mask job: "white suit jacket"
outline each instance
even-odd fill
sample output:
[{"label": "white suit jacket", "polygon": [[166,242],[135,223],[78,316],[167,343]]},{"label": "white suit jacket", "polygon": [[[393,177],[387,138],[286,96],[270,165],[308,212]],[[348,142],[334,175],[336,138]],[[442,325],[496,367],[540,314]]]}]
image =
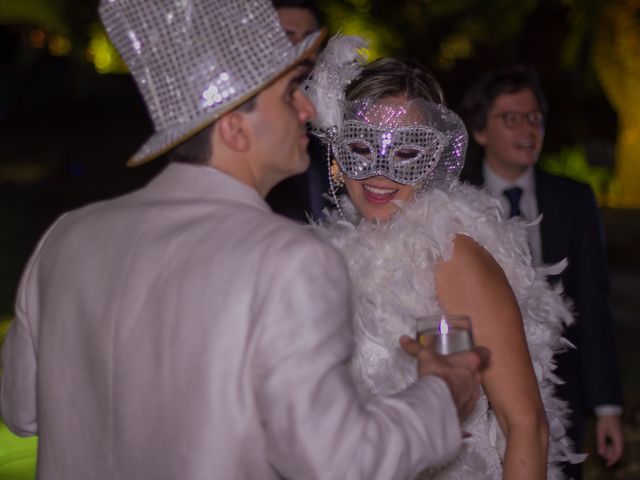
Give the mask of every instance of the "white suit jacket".
[{"label": "white suit jacket", "polygon": [[428,464],[451,458],[460,446],[460,429],[451,396],[441,378],[424,378],[396,397],[359,402],[345,366],[351,350],[348,274],[338,253],[301,227],[273,214],[253,189],[210,167],[172,164],[143,189],[116,199],[91,205],[61,217],[40,242],[27,267],[18,294],[15,319],[2,351],[4,369],[0,397],[1,414],[11,430],[20,435],[39,435],[38,478],[47,479],[95,480],[272,479],[405,479]]}]

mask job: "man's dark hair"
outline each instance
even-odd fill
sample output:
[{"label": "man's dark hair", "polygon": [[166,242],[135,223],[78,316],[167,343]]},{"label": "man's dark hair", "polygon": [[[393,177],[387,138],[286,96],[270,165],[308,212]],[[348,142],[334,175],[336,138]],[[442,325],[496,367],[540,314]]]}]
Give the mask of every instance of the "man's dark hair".
[{"label": "man's dark hair", "polygon": [[186,140],[176,146],[166,154],[170,161],[198,165],[204,165],[209,161],[211,154],[210,136],[213,130],[214,124],[211,124],[206,127]]},{"label": "man's dark hair", "polygon": [[272,3],[276,10],[282,8],[295,8],[306,9],[310,10],[313,14],[315,18],[318,25],[323,25],[323,17],[314,0],[272,0]]},{"label": "man's dark hair", "polygon": [[547,111],[547,101],[536,72],[532,67],[516,64],[486,74],[469,89],[462,101],[460,111],[461,116],[470,132],[483,130],[486,125],[488,114],[491,109],[496,98],[501,95],[516,93],[529,88],[536,98],[541,111],[546,115]]},{"label": "man's dark hair", "polygon": [[[210,139],[215,123],[215,122],[207,126],[166,153],[169,161],[197,165],[204,165],[208,163],[212,154],[212,148]],[[256,105],[256,95],[247,100],[234,110],[248,113],[254,110]]]}]

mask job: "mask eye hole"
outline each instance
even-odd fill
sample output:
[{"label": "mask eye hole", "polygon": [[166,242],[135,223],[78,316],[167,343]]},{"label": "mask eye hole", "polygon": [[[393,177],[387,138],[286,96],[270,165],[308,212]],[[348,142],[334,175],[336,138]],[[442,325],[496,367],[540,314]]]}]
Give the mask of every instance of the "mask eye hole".
[{"label": "mask eye hole", "polygon": [[393,159],[397,162],[401,162],[418,158],[422,153],[419,149],[412,147],[404,147],[397,150],[394,155]]},{"label": "mask eye hole", "polygon": [[354,154],[368,158],[371,158],[371,150],[368,144],[360,141],[356,141],[347,144],[348,149]]}]

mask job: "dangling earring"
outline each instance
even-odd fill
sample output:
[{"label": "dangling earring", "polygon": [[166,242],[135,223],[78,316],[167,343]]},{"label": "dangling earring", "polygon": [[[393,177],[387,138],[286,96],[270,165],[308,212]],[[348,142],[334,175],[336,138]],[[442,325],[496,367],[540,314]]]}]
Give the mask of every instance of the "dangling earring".
[{"label": "dangling earring", "polygon": [[344,176],[342,171],[334,158],[331,158],[331,144],[327,144],[327,162],[329,182],[329,192],[339,213],[340,218],[345,221],[346,220],[337,192],[344,184]]},{"label": "dangling earring", "polygon": [[340,189],[344,184],[344,176],[335,158],[331,160],[329,170],[330,178],[332,187],[336,190]]}]

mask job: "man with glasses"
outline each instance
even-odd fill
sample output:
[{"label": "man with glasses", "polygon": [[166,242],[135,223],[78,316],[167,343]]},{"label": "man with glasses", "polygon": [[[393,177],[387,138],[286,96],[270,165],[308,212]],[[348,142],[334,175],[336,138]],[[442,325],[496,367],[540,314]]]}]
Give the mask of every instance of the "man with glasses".
[{"label": "man with glasses", "polygon": [[[319,220],[322,216],[323,209],[331,204],[323,197],[329,189],[327,169],[326,150],[320,141],[314,136],[310,136],[308,151],[310,158],[309,168],[303,173],[287,178],[274,187],[265,199],[273,211],[301,223],[306,223],[308,219]],[[320,29],[323,22],[321,14],[314,0],[272,0],[280,23],[291,43],[295,46]],[[309,63],[314,62],[318,52],[316,49],[309,58]]]},{"label": "man with glasses", "polygon": [[[547,103],[535,72],[526,67],[515,65],[487,74],[470,88],[463,100],[461,112],[473,139],[484,152],[483,161],[468,161],[461,178],[486,189],[502,203],[505,217],[519,216],[530,222],[542,215],[542,221],[531,228],[529,241],[534,264],[552,264],[568,259],[568,266],[559,276],[565,291],[575,306],[575,323],[568,328],[565,337],[577,347],[559,355],[557,374],[566,382],[557,391],[572,409],[570,436],[575,441],[577,451],[581,451],[584,434],[584,415],[590,411],[595,411],[597,418],[596,428],[598,452],[610,467],[622,456],[623,443],[620,415],[622,410],[619,377],[614,347],[611,313],[608,300],[609,283],[600,217],[593,194],[588,186],[566,178],[551,175],[535,168],[543,144]],[[580,478],[580,465],[569,465],[566,471],[574,480]]]}]

